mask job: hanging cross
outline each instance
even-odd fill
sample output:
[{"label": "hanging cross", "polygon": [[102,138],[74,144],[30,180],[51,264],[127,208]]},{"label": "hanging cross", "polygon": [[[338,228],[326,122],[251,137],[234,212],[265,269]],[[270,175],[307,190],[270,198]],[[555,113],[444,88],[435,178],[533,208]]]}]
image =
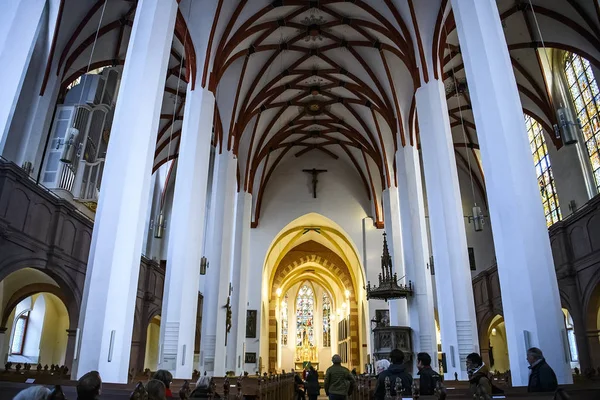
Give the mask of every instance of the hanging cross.
[{"label": "hanging cross", "polygon": [[317,198],[316,193],[316,188],[318,180],[317,177],[319,173],[327,172],[327,170],[319,170],[314,168],[312,169],[304,169],[303,172],[306,172],[312,174],[313,194],[313,198]]}]

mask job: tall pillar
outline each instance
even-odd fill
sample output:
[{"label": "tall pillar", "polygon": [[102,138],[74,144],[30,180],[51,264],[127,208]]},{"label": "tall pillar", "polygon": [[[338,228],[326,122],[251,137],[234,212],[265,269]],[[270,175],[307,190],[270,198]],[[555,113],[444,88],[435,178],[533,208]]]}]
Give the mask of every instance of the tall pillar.
[{"label": "tall pillar", "polygon": [[41,20],[46,2],[45,0],[11,0],[0,3],[0,65],[2,65],[2,72],[0,76],[0,122],[0,154],[2,154],[12,119],[19,96],[29,65],[39,30]]},{"label": "tall pillar", "polygon": [[441,81],[433,80],[417,89],[416,99],[427,193],[427,200],[435,269],[436,285],[443,352],[446,356],[446,378],[454,378],[455,372],[461,380],[467,379],[465,360],[468,354],[478,350],[478,341],[474,303],[469,264],[466,237],[456,163],[444,87]]},{"label": "tall pillar", "polygon": [[216,156],[211,204],[213,210],[210,216],[209,233],[210,231],[209,258],[210,266],[207,273],[204,296],[201,351],[201,370],[210,374],[224,375],[226,371],[226,336],[227,336],[227,347],[231,342],[232,334],[226,335],[226,305],[229,293],[230,272],[232,257],[232,242],[236,184],[237,160],[232,152],[227,151]]},{"label": "tall pillar", "polygon": [[[397,187],[392,187],[383,191],[382,195],[386,237],[392,256],[392,262],[393,268],[399,279],[404,277],[403,282],[406,278],[405,274],[403,238],[402,233],[399,197],[399,192]],[[408,308],[406,299],[399,299],[389,301],[390,315],[390,324],[394,326],[408,326]]]},{"label": "tall pillar", "polygon": [[[413,346],[415,352],[424,352],[429,353],[433,360],[437,360],[437,348],[435,324],[433,292],[431,278],[431,272],[428,267],[429,257],[429,247],[428,242],[419,154],[416,147],[407,145],[396,152],[396,164],[398,168],[398,181],[400,197],[400,210],[402,225],[402,235],[404,243],[404,262],[407,278],[414,283],[414,296],[408,300],[408,307],[410,322],[414,337]],[[437,370],[437,361],[432,367]]]},{"label": "tall pillar", "polygon": [[92,370],[98,370],[105,382],[127,383],[131,342],[145,217],[148,205],[151,173],[167,69],[177,10],[177,0],[143,0],[138,3],[116,107],[103,178],[101,193],[95,220],[79,323],[81,331],[80,352],[75,369],[77,378]]},{"label": "tall pillar", "polygon": [[[252,195],[243,191],[236,194],[235,229],[233,251],[232,276],[232,284],[234,289],[232,296],[232,334],[230,335],[231,345],[227,347],[228,370],[236,371],[236,376],[245,370],[245,356],[244,351],[246,339],[246,335],[248,291],[248,276],[250,253],[249,245],[250,237],[252,202]],[[257,326],[258,322],[256,319],[253,324]]]},{"label": "tall pillar", "polygon": [[170,370],[175,378],[189,379],[193,371],[194,346],[196,327],[197,301],[200,276],[200,265],[204,240],[204,223],[206,211],[207,188],[214,107],[214,95],[197,84],[196,90],[191,90],[192,85],[188,85],[177,168],[170,226],[165,284],[162,307],[160,337],[161,350],[160,368]]},{"label": "tall pillar", "polygon": [[528,366],[526,362],[526,348],[532,346],[542,349],[550,366],[555,370],[559,383],[571,383],[572,379],[566,351],[567,343],[561,308],[557,281],[543,209],[514,73],[496,2],[492,0],[451,0],[453,6],[478,135],[487,185],[487,192],[499,273],[513,386],[528,385]]}]

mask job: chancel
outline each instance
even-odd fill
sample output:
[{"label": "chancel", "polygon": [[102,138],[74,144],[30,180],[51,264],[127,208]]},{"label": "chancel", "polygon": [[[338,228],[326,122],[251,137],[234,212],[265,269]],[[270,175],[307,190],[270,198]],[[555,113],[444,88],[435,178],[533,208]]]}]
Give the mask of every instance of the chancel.
[{"label": "chancel", "polygon": [[474,372],[490,370],[511,396],[548,366],[567,390],[596,390],[592,371],[600,365],[600,101],[600,9],[597,1],[573,0],[365,0],[361,1],[183,0],[0,0],[0,370],[0,399],[27,379],[63,385],[69,398],[77,380],[96,370],[104,382],[128,393],[159,370],[175,394],[187,380],[183,396],[196,384],[221,395],[240,379],[240,396],[267,390],[276,400],[296,378],[281,371],[316,369],[320,385],[333,359],[362,377],[358,387],[375,389],[374,372],[384,359],[394,358],[389,374],[401,369],[414,375],[431,359],[431,369],[466,392]]}]

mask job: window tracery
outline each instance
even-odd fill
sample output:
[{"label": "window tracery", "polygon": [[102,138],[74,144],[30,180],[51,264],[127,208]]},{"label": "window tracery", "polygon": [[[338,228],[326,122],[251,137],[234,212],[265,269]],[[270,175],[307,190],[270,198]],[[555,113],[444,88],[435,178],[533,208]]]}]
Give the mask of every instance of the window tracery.
[{"label": "window tracery", "polygon": [[577,116],[581,124],[585,145],[591,164],[597,190],[600,190],[600,92],[591,68],[589,61],[573,53],[569,53],[566,58],[564,68],[570,92]]},{"label": "window tracery", "polygon": [[331,300],[327,292],[324,291],[322,303],[323,309],[322,313],[323,317],[323,347],[331,347]]},{"label": "window tracery", "polygon": [[299,290],[296,301],[296,346],[302,346],[304,337],[305,335],[310,346],[315,346],[314,335],[314,309],[315,301],[314,292],[311,286],[306,283],[304,283]]},{"label": "window tracery", "polygon": [[27,326],[29,321],[29,311],[23,313],[15,320],[15,324],[13,337],[10,350],[11,349],[10,353],[16,355],[22,355],[24,347],[27,330]]},{"label": "window tracery", "polygon": [[281,303],[281,344],[286,347],[288,343],[288,295],[287,292]]},{"label": "window tracery", "polygon": [[552,168],[542,127],[537,120],[533,119],[529,115],[525,115],[525,121],[532,154],[544,210],[547,226],[550,226],[561,219],[561,215]]}]

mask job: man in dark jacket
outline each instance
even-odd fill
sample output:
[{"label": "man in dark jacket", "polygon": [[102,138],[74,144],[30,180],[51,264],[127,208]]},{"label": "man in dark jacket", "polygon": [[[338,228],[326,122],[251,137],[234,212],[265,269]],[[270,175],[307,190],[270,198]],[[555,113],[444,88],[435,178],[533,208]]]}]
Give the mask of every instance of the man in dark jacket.
[{"label": "man in dark jacket", "polygon": [[440,375],[435,371],[431,367],[431,358],[429,354],[423,352],[417,354],[417,367],[419,371],[418,373],[420,380],[420,395],[433,395],[436,387],[437,382],[441,380]]},{"label": "man in dark jacket", "polygon": [[390,360],[391,364],[388,369],[380,373],[378,377],[375,389],[375,400],[385,400],[385,380],[388,376],[390,383],[390,393],[393,397],[396,395],[395,386],[396,378],[401,378],[403,395],[412,395],[412,376],[407,372],[404,363],[404,355],[402,351],[398,349],[395,349],[390,352]]},{"label": "man in dark jacket", "polygon": [[558,385],[557,379],[554,372],[544,359],[542,351],[538,348],[532,347],[527,352],[527,360],[530,365],[529,368],[530,372],[528,388],[528,392],[552,392],[556,390]]}]

